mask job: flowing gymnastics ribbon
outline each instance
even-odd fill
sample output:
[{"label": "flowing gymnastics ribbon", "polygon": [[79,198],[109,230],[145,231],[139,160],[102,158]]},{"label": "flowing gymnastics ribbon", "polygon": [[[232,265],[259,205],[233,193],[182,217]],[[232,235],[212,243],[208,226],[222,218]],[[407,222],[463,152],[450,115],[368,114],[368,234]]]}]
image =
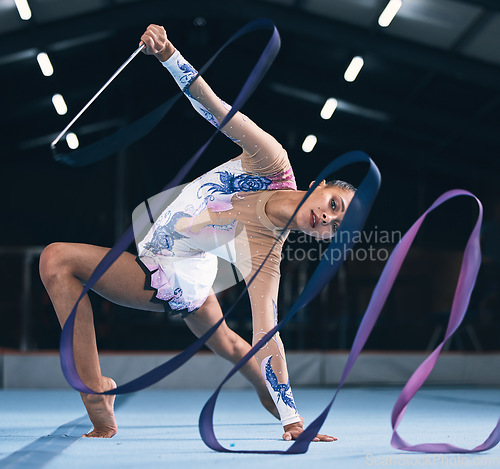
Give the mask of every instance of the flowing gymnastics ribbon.
[{"label": "flowing gymnastics ribbon", "polygon": [[[328,266],[328,260],[336,247],[334,243],[330,245],[321,262],[287,317],[263,338],[229,373],[204,406],[199,421],[200,432],[205,443],[215,451],[226,452],[273,454],[300,454],[306,452],[310,443],[319,431],[348,375],[355,363],[369,336],[390,292],[401,266],[416,235],[427,214],[446,201],[457,196],[471,196],[477,201],[479,208],[479,215],[466,247],[448,324],[444,340],[415,371],[402,391],[394,407],[392,414],[393,433],[391,443],[394,448],[409,451],[435,453],[472,453],[489,450],[500,442],[500,419],[488,438],[481,444],[472,449],[466,449],[446,443],[429,443],[410,445],[401,438],[397,432],[397,428],[410,401],[422,386],[433,369],[443,346],[460,325],[465,315],[481,262],[480,245],[480,229],[482,218],[482,207],[480,201],[472,194],[463,190],[454,190],[441,195],[415,223],[402,238],[392,253],[375,288],[369,304],[357,332],[337,389],[331,401],[320,415],[312,422],[286,451],[263,451],[229,450],[221,445],[216,438],[213,427],[213,415],[217,397],[224,383],[267,341],[278,331],[294,312],[307,304],[313,291],[317,293],[324,285],[322,275],[326,273],[329,279],[339,267]],[[351,209],[354,198],[344,218],[341,228],[349,233],[359,217],[358,207],[354,206],[354,213]]]},{"label": "flowing gymnastics ribbon", "polygon": [[458,328],[464,318],[481,263],[480,238],[480,232],[482,217],[482,204],[472,193],[462,190],[454,190],[441,195],[423,215],[417,220],[400,241],[391,255],[377,284],[365,315],[367,326],[361,325],[358,334],[363,336],[358,340],[367,341],[361,331],[363,326],[370,331],[384,303],[410,247],[420,227],[427,215],[437,207],[453,197],[462,196],[469,196],[474,198],[478,205],[479,211],[477,221],[467,243],[463,256],[461,268],[444,339],[422,363],[412,375],[403,389],[394,406],[391,419],[393,431],[391,442],[393,447],[408,451],[434,453],[473,453],[487,450],[497,445],[500,440],[500,419],[488,438],[481,444],[472,449],[466,449],[446,443],[427,443],[415,445],[411,445],[399,436],[397,429],[411,400],[424,383],[434,367],[441,351],[446,342]]},{"label": "flowing gymnastics ribbon", "polygon": [[[357,334],[338,388],[332,400],[322,413],[303,432],[287,451],[235,451],[224,448],[217,441],[213,428],[213,415],[216,399],[223,384],[257,352],[293,315],[296,311],[307,304],[336,272],[342,263],[328,264],[328,258],[322,260],[303,292],[283,321],[261,339],[243,359],[231,371],[206,404],[200,416],[200,432],[205,443],[214,450],[226,452],[293,454],[306,452],[310,443],[320,429],[337,395],[368,337],[384,303],[407,251],[419,227],[411,235],[406,234],[391,256],[378,283]],[[477,273],[478,244],[480,219],[467,246],[456,296],[459,300],[455,301],[445,339],[409,380],[395,406],[393,413],[393,447],[411,451],[458,452],[476,452],[488,449],[498,444],[500,421],[486,441],[472,450],[466,450],[445,444],[427,444],[410,446],[398,436],[396,429],[409,402],[428,376],[444,343],[456,329],[463,318]],[[179,94],[137,122],[91,146],[66,155],[56,155],[57,159],[69,164],[80,166],[99,160],[138,140],[156,126],[180,96]],[[345,216],[339,234],[353,232],[362,227],[379,186],[379,175],[375,165],[366,155],[360,152],[351,152],[332,163],[318,177],[318,181],[350,162],[361,161],[369,162],[370,170],[357,192]],[[61,364],[67,380],[75,389],[89,393],[95,393],[84,384],[78,375],[74,361],[72,340],[75,316],[78,303],[113,262],[133,240],[133,231],[131,226],[118,242],[101,262],[90,278],[66,323],[61,336]],[[201,75],[224,48],[238,37],[256,29],[273,29],[273,35],[221,127],[236,113],[256,86],[271,63],[279,47],[279,37],[273,24],[266,20],[259,20],[249,24],[233,36],[200,71]],[[104,394],[118,394],[140,390],[158,381],[179,367],[198,351],[231,311],[234,305],[217,324],[184,351],[169,361],[134,380]],[[179,184],[218,132],[215,132],[164,190]],[[452,195],[444,194],[429,210],[455,195],[472,195],[461,190]],[[335,237],[325,255],[339,247]],[[301,205],[319,183],[316,182],[307,193]],[[408,240],[406,250],[399,248],[404,240]],[[474,237],[477,250],[469,249],[469,245],[474,245]],[[427,212],[415,223],[420,225]]]}]

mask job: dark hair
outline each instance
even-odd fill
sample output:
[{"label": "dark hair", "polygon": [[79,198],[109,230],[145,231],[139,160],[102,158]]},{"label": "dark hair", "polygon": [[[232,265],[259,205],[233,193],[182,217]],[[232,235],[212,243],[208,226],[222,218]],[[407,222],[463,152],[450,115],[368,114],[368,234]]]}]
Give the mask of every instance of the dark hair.
[{"label": "dark hair", "polygon": [[331,180],[326,183],[327,185],[332,186],[338,187],[346,191],[349,191],[356,192],[356,188],[352,185],[349,183],[345,182],[341,180]]}]

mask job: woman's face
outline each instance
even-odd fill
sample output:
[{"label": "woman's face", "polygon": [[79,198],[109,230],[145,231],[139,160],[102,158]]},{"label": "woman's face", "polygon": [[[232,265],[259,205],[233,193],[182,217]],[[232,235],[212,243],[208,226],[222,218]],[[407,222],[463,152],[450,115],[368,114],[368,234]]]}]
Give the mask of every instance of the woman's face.
[{"label": "woman's face", "polygon": [[299,210],[296,216],[297,227],[302,231],[318,239],[328,239],[334,236],[355,193],[338,187],[327,185],[323,180],[305,202]]}]

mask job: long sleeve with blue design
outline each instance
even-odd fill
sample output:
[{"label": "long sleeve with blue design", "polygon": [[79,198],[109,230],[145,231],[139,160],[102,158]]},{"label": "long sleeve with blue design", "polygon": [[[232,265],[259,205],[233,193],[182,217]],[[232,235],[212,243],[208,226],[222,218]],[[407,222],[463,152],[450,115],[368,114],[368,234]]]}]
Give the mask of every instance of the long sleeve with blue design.
[{"label": "long sleeve with blue design", "polygon": [[[162,63],[170,73],[198,113],[242,148],[242,153],[237,159],[241,160],[242,166],[248,173],[269,177],[269,182],[273,184],[264,191],[242,193],[232,198],[233,210],[215,213],[222,217],[235,217],[245,228],[247,236],[238,238],[235,242],[246,243],[235,250],[239,253],[247,253],[233,263],[243,275],[247,284],[263,263],[261,270],[248,288],[252,310],[253,330],[253,344],[257,343],[276,324],[279,282],[280,278],[279,267],[284,239],[280,239],[274,245],[280,230],[271,223],[265,212],[265,204],[274,193],[273,189],[296,189],[293,173],[286,152],[277,140],[258,126],[241,112],[237,112],[224,127],[220,129],[220,124],[231,108],[217,96],[195,69],[176,51],[168,60]],[[278,409],[283,426],[301,421],[290,387],[284,348],[278,333],[257,352],[256,357],[268,389]],[[272,253],[265,263],[264,260],[270,249]]]},{"label": "long sleeve with blue design", "polygon": [[278,171],[283,166],[283,161],[288,159],[286,152],[280,143],[272,136],[257,125],[242,112],[237,112],[223,128],[219,126],[231,109],[231,106],[218,97],[196,70],[176,49],[174,53],[167,61],[161,63],[169,71],[196,111],[235,143],[242,148],[241,158],[245,169],[252,172],[266,174],[271,174]]}]

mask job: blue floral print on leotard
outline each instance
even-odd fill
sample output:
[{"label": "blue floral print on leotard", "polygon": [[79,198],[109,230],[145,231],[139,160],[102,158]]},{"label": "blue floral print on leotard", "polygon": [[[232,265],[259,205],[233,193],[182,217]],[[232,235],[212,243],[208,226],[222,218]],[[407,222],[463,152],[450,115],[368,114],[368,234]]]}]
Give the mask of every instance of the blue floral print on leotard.
[{"label": "blue floral print on leotard", "polygon": [[190,217],[192,216],[184,212],[176,212],[171,218],[171,220],[165,225],[157,227],[154,232],[152,238],[148,243],[144,244],[144,248],[155,254],[159,254],[163,250],[172,251],[175,239],[187,238],[175,231],[175,225],[180,218],[185,217]]},{"label": "blue floral print on leotard", "polygon": [[229,194],[237,192],[248,192],[266,190],[272,182],[272,180],[263,176],[256,176],[248,174],[241,174],[236,176],[228,171],[217,172],[219,174],[220,184],[212,182],[203,184],[200,188],[200,190],[204,187],[208,186],[208,192],[212,194],[216,193]]},{"label": "blue floral print on leotard", "polygon": [[284,404],[293,409],[297,411],[293,398],[291,391],[289,382],[285,384],[279,384],[276,375],[272,369],[271,364],[272,357],[271,356],[265,366],[266,379],[269,383],[274,391],[278,394],[277,399],[277,403],[279,402],[280,398]]}]

